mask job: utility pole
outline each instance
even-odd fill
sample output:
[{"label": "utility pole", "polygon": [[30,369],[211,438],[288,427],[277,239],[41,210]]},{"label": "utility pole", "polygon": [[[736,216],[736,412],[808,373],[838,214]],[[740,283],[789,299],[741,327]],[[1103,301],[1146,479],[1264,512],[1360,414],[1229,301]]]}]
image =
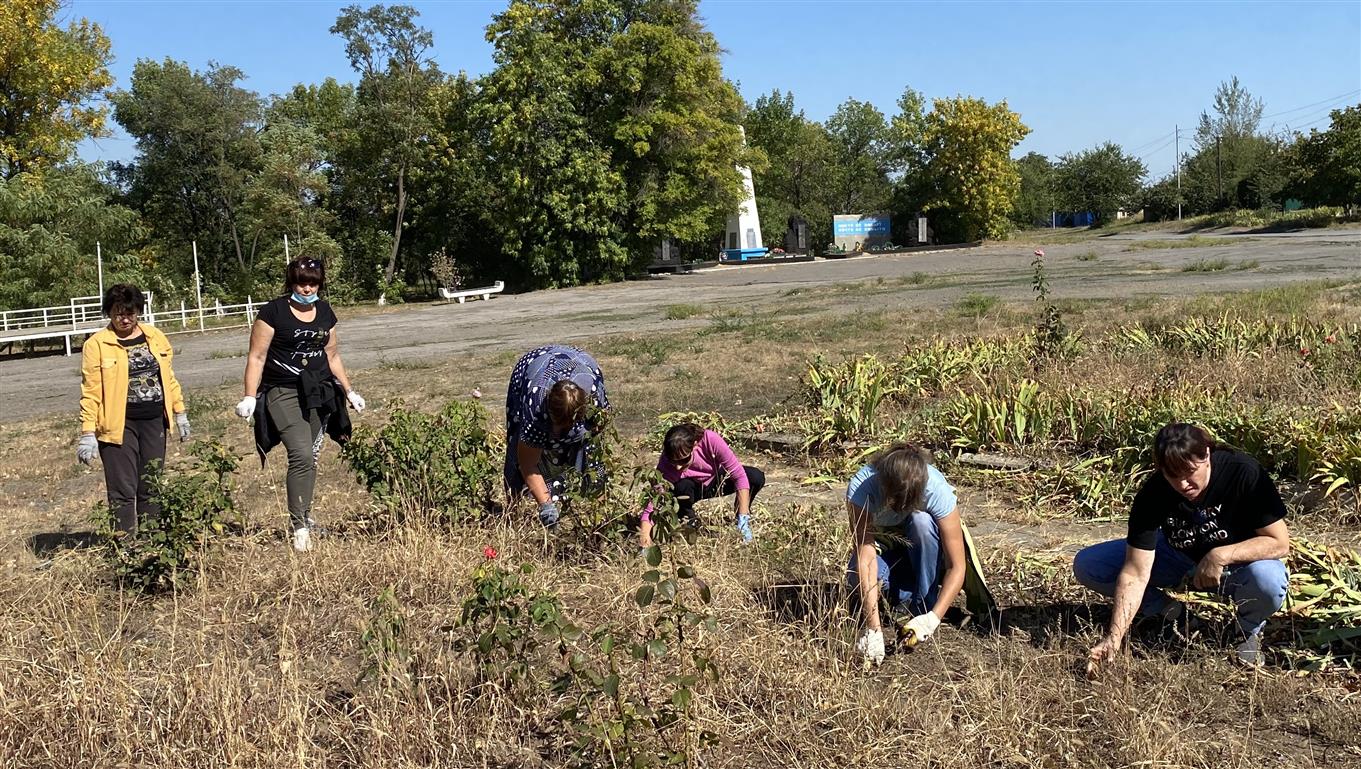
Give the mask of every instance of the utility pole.
[{"label": "utility pole", "polygon": [[1182,202],[1181,179],[1181,169],[1179,145],[1179,125],[1174,125],[1176,162],[1177,192],[1177,208],[1178,212],[1177,217],[1178,222],[1182,219]]},{"label": "utility pole", "polygon": [[1218,191],[1219,204],[1221,208],[1224,206],[1224,197],[1222,181],[1222,168],[1221,145],[1220,138],[1217,134],[1216,139],[1216,163]]}]

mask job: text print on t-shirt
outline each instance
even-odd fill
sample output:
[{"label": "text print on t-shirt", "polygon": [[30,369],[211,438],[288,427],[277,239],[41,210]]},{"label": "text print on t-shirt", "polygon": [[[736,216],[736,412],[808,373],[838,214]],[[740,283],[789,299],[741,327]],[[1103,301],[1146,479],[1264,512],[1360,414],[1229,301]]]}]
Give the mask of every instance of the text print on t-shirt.
[{"label": "text print on t-shirt", "polygon": [[1165,519],[1163,530],[1169,542],[1174,548],[1185,551],[1194,549],[1199,546],[1213,547],[1225,542],[1229,537],[1229,533],[1220,526],[1219,519],[1223,504],[1210,507],[1195,507],[1188,520],[1172,516]]},{"label": "text print on t-shirt", "polygon": [[293,328],[292,333],[294,341],[293,348],[288,355],[289,359],[293,365],[277,358],[275,362],[293,374],[300,374],[304,367],[308,366],[309,362],[325,354],[325,347],[330,335],[330,329]]}]

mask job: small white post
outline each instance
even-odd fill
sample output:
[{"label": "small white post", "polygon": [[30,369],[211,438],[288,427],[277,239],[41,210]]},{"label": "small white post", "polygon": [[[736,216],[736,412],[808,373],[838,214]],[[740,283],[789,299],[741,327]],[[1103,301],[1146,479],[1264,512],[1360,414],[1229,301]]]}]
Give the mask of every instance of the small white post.
[{"label": "small white post", "polygon": [[248,294],[246,306],[246,317],[248,325],[253,323],[253,304],[251,296]]},{"label": "small white post", "polygon": [[286,268],[291,259],[289,245],[288,235],[285,233],[283,237],[284,242],[285,254],[285,264]]},{"label": "small white post", "polygon": [[215,298],[215,315],[220,317],[224,314],[223,309],[220,298]]},{"label": "small white post", "polygon": [[187,314],[185,302],[181,299],[181,320],[182,328],[187,328]]},{"label": "small white post", "polygon": [[201,285],[201,277],[195,239],[195,241],[192,241],[194,264],[194,272],[196,292],[198,317],[199,321],[199,330],[204,332],[204,324]]},{"label": "small white post", "polygon": [[96,244],[97,258],[98,286],[98,292],[102,300],[104,292],[104,284],[102,272],[102,248],[101,244],[98,240]]}]

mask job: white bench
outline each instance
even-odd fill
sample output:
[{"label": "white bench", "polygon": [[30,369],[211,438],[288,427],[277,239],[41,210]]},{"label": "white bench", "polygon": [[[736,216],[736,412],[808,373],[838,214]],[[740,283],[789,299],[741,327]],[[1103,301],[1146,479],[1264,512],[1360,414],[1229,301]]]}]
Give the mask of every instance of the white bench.
[{"label": "white bench", "polygon": [[496,281],[492,286],[472,289],[458,290],[453,290],[442,287],[439,288],[440,296],[447,301],[457,300],[461,305],[466,299],[479,297],[484,300],[489,300],[492,294],[501,293],[504,289],[504,281]]}]

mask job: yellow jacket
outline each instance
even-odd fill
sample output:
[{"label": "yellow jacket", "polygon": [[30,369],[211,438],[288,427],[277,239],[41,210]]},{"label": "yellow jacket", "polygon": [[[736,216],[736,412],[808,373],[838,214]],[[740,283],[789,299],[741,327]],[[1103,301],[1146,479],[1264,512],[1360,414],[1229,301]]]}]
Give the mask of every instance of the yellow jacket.
[{"label": "yellow jacket", "polygon": [[[122,444],[128,393],[129,361],[127,352],[111,329],[105,328],[91,335],[82,346],[82,383],[80,405],[81,432],[95,432],[98,441],[115,444]],[[158,359],[165,398],[167,429],[173,420],[173,414],[186,411],[182,391],[172,369],[173,350],[166,335],[149,325],[143,323],[140,327],[152,352]]]}]

